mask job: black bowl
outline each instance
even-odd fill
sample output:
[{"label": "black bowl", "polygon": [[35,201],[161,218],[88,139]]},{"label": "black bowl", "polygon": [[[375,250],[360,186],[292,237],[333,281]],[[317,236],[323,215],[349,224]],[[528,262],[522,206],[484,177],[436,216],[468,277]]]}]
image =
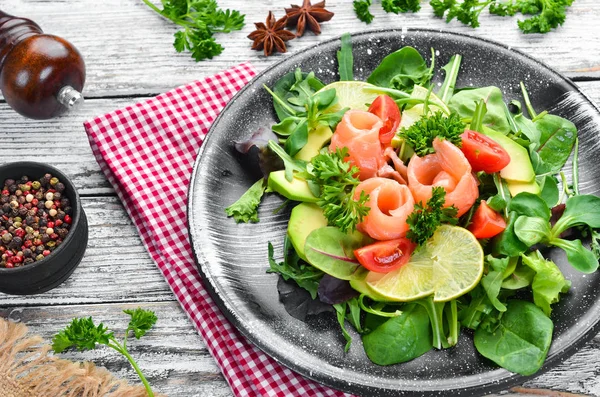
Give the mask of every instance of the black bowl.
[{"label": "black bowl", "polygon": [[42,260],[24,266],[12,268],[0,268],[0,292],[17,295],[25,295],[43,293],[58,286],[70,276],[80,262],[86,250],[88,238],[88,227],[87,218],[81,205],[81,201],[75,186],[63,172],[49,165],[35,162],[14,162],[0,166],[0,183],[9,178],[18,179],[25,175],[32,180],[38,180],[47,173],[57,177],[65,186],[64,194],[70,201],[73,210],[71,228],[62,243],[52,253]]}]

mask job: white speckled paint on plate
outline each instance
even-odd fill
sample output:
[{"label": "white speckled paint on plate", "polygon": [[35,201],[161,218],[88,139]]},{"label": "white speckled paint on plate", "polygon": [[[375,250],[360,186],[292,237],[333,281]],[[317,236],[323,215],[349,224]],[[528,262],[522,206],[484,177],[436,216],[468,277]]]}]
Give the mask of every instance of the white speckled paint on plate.
[{"label": "white speckled paint on plate", "polygon": [[[261,127],[269,127],[276,121],[271,98],[261,85],[271,86],[283,75],[299,66],[305,71],[312,71],[327,84],[337,79],[336,53],[340,44],[339,40],[332,40],[292,56],[260,74],[232,100],[214,124],[202,147],[194,169],[189,196],[190,235],[199,268],[209,290],[220,308],[239,330],[261,349],[285,365],[312,379],[345,391],[372,396],[397,395],[400,390],[407,395],[479,395],[523,382],[526,378],[498,368],[475,351],[470,334],[463,332],[456,348],[440,351],[431,351],[408,363],[384,367],[371,363],[364,353],[359,335],[353,333],[353,344],[348,354],[343,351],[344,342],[334,315],[323,314],[304,322],[292,318],[278,301],[277,275],[268,274],[267,242],[271,240],[280,258],[290,208],[273,214],[284,201],[275,194],[267,195],[260,207],[258,224],[237,224],[225,215],[224,208],[233,202],[260,177],[258,166],[235,152],[232,141],[245,138]],[[505,46],[469,36],[437,31],[405,29],[369,32],[353,36],[355,78],[364,80],[384,56],[405,45],[415,46],[426,58],[435,48],[437,71],[456,52],[464,56],[457,87],[496,85],[503,90],[505,102],[521,98],[519,82],[525,81],[535,110],[547,109],[574,122],[578,126],[580,137],[580,188],[583,193],[600,194],[600,162],[596,160],[600,139],[600,111],[570,81],[538,62]],[[598,332],[600,317],[600,274],[584,275],[572,271],[562,255],[554,251],[549,253],[573,284],[571,291],[554,308],[555,336],[543,371],[561,362]],[[443,73],[437,73],[435,84],[442,81]],[[567,175],[571,174],[570,162],[565,169]]]}]

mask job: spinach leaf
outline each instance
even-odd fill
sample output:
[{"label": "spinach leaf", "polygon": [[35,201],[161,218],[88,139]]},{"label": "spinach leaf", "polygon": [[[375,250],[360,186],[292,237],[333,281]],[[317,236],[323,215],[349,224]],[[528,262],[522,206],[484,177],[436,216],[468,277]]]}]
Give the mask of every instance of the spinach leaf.
[{"label": "spinach leaf", "polygon": [[538,371],[542,366],[550,347],[553,330],[553,323],[537,306],[529,302],[517,300],[510,300],[507,306],[507,310],[502,317],[498,326],[494,331],[481,327],[476,330],[474,336],[474,344],[479,353],[507,370],[524,375],[531,375]]},{"label": "spinach leaf", "polygon": [[486,115],[483,119],[484,125],[490,128],[506,135],[511,131],[510,126],[505,113],[505,107],[501,90],[497,87],[491,86],[473,89],[464,89],[454,94],[448,104],[450,110],[459,114],[462,119],[471,119],[475,111],[477,103],[481,100],[485,102],[487,109]]},{"label": "spinach leaf", "polygon": [[[424,354],[432,348],[432,342],[431,329],[427,312],[423,307],[417,304],[408,304],[403,307],[402,315],[390,318],[376,327],[369,333],[362,337],[363,344],[366,354],[373,363],[380,365],[390,365],[409,361]],[[364,325],[373,324],[371,317],[378,317],[371,314],[367,314]],[[375,324],[381,321],[377,318]]]},{"label": "spinach leaf", "polygon": [[506,311],[506,307],[498,298],[504,277],[504,273],[508,265],[510,258],[496,258],[490,255],[488,255],[485,259],[488,266],[488,272],[481,280],[481,284],[485,291],[490,301],[497,310],[501,312]]},{"label": "spinach leaf", "polygon": [[353,252],[356,249],[368,244],[371,240],[358,232],[350,234],[343,233],[336,227],[329,226],[317,229],[310,233],[306,240],[305,247],[305,253],[308,260],[313,266],[334,277],[344,280],[350,280],[353,274],[360,266]]},{"label": "spinach leaf", "polygon": [[[479,283],[469,294],[461,298],[461,308],[458,313],[458,318],[462,326],[474,330],[478,328],[482,322],[489,316],[499,315],[499,312],[495,309],[483,287]],[[464,302],[465,298],[469,298],[468,302]]]},{"label": "spinach leaf", "polygon": [[527,255],[522,255],[522,262],[536,272],[531,285],[533,293],[534,303],[543,310],[546,315],[550,317],[551,311],[551,304],[555,303],[559,301],[559,294],[568,292],[571,284],[570,281],[566,280],[560,270],[553,261],[545,259],[538,250]]},{"label": "spinach leaf", "polygon": [[351,36],[349,33],[344,33],[341,37],[341,47],[339,51],[337,51],[338,66],[340,81],[350,81],[354,80],[353,73],[353,58]]},{"label": "spinach leaf", "polygon": [[[289,136],[286,140],[284,146],[285,151],[291,156],[293,156],[299,152],[306,144],[308,141],[308,123],[306,119],[301,119],[300,123],[297,123],[291,131]],[[286,123],[287,119],[286,119],[281,123]],[[276,133],[277,131],[274,129]]]},{"label": "spinach leaf", "polygon": [[540,132],[539,145],[534,149],[539,157],[539,161],[535,170],[538,175],[544,173],[556,173],[563,167],[569,157],[577,137],[577,129],[573,123],[556,115],[547,114],[533,122],[536,129]]},{"label": "spinach leaf", "polygon": [[391,88],[407,92],[411,92],[414,85],[422,85],[427,86],[431,80],[432,74],[431,68],[428,68],[425,61],[418,51],[414,47],[406,46],[385,57],[379,65],[371,74],[368,78],[366,82],[382,87]]}]

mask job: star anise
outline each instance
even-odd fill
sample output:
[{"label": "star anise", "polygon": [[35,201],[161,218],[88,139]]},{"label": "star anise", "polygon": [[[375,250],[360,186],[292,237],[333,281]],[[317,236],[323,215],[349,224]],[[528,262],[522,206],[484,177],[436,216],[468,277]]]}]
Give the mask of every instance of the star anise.
[{"label": "star anise", "polygon": [[325,0],[313,5],[312,6],[309,0],[303,0],[302,6],[295,5],[291,5],[291,8],[286,8],[285,10],[288,18],[287,23],[288,26],[296,26],[297,36],[299,37],[303,35],[306,27],[317,35],[321,33],[319,22],[329,21],[335,14],[325,9]]},{"label": "star anise", "polygon": [[257,50],[264,50],[265,57],[271,55],[275,50],[281,53],[287,52],[285,42],[296,37],[292,32],[284,29],[284,28],[288,19],[287,15],[276,21],[275,17],[270,10],[265,23],[255,23],[256,30],[249,34],[247,37],[254,41],[252,45],[252,49]]}]

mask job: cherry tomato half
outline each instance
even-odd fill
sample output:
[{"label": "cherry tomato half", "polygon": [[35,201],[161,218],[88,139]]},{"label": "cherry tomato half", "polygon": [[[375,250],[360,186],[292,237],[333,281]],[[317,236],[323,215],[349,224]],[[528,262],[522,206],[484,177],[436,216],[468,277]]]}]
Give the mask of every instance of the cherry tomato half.
[{"label": "cherry tomato half", "polygon": [[413,242],[406,238],[392,239],[394,240],[380,241],[354,250],[354,255],[362,266],[371,271],[382,273],[386,273],[396,269],[407,263],[416,246]]},{"label": "cherry tomato half", "polygon": [[379,133],[379,139],[382,144],[386,146],[389,145],[397,130],[401,119],[401,114],[397,105],[393,99],[387,95],[381,94],[374,100],[367,111],[378,116],[382,120],[384,124]]},{"label": "cherry tomato half", "polygon": [[475,212],[471,223],[468,228],[476,238],[481,239],[493,237],[502,232],[507,226],[505,221],[501,214],[498,213],[489,207],[485,201],[481,201],[480,205]]},{"label": "cherry tomato half", "polygon": [[508,153],[495,141],[487,136],[475,131],[470,130],[466,130],[461,136],[462,140],[462,145],[461,149],[475,172],[482,171],[489,173],[498,172],[508,165],[511,159]]}]

